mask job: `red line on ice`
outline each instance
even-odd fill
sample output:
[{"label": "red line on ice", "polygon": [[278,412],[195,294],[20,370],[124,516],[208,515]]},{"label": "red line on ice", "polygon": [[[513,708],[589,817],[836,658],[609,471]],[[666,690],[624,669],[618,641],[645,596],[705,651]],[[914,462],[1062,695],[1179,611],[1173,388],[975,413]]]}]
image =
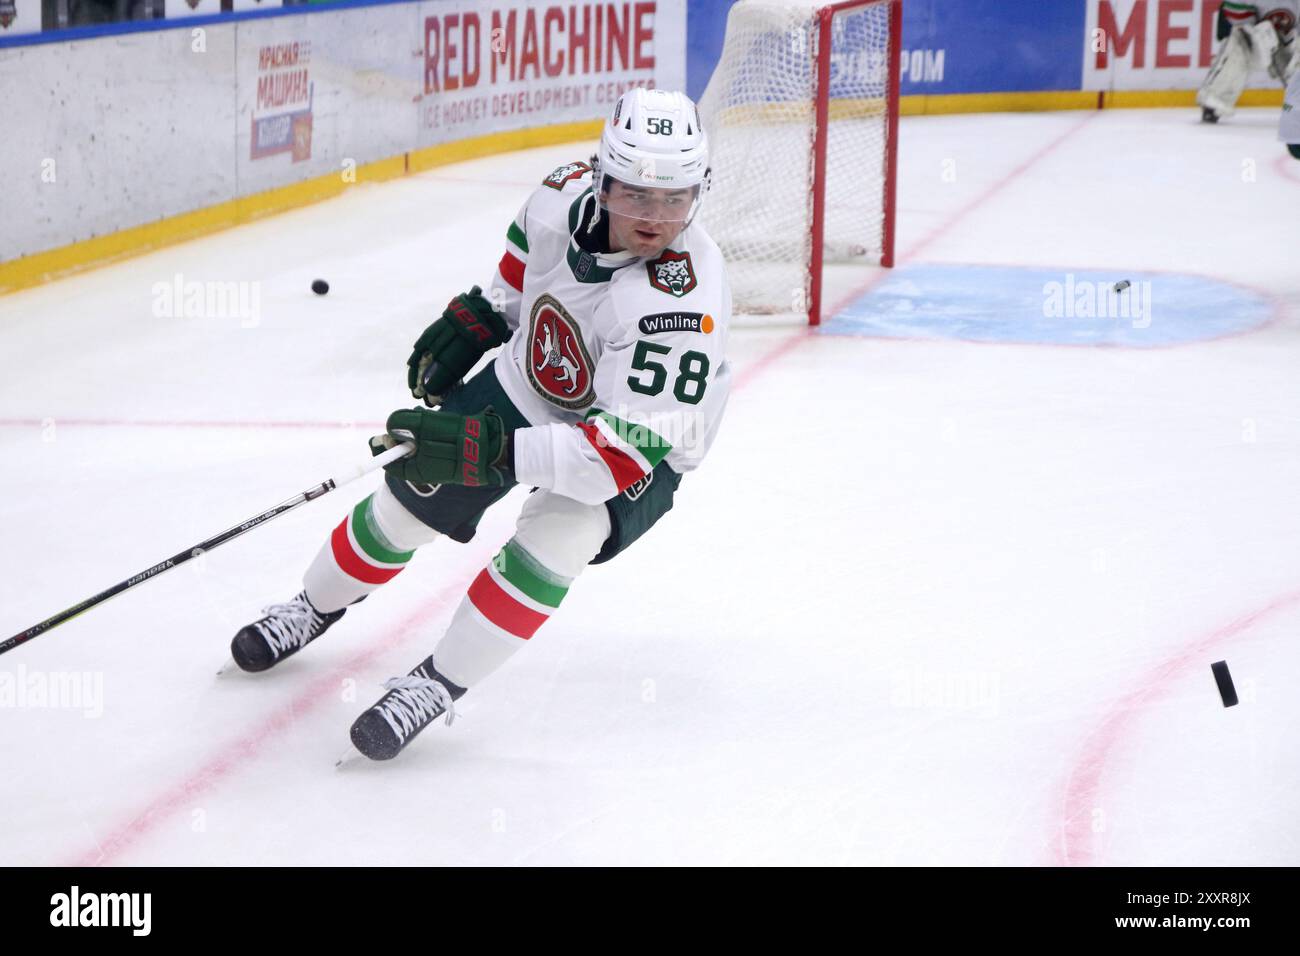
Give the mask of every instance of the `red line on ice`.
[{"label": "red line on ice", "polygon": [[1275,169],[1281,177],[1295,184],[1300,184],[1300,162],[1284,150],[1275,163]]},{"label": "red line on ice", "polygon": [[[109,864],[172,816],[191,805],[194,798],[221,782],[261,754],[267,743],[333,695],[341,678],[360,669],[415,634],[415,625],[458,593],[464,591],[487,557],[482,557],[472,573],[443,588],[433,600],[419,607],[393,630],[392,634],[318,679],[256,729],[226,742],[194,772],[144,805],[96,845],[96,849],[79,852],[69,863],[79,866]],[[899,262],[909,259],[1056,147],[1089,120],[1077,124],[1027,159],[901,256]],[[224,422],[142,421],[107,419],[54,419],[59,424],[165,427],[218,427],[347,428],[345,423],[311,422]],[[740,391],[788,352],[811,337],[807,328],[802,328],[738,373],[733,391]],[[16,424],[42,426],[41,419],[0,419],[0,426]],[[880,270],[854,296],[882,279]],[[370,427],[370,423],[354,423],[359,427]]]},{"label": "red line on ice", "polygon": [[[920,252],[954,228],[958,223],[1058,148],[1075,133],[1100,115],[1100,111],[1088,111],[1084,118],[1053,139],[992,184],[897,257],[896,264],[900,266],[918,256]],[[736,391],[798,346],[815,335],[805,326],[783,340],[738,373],[735,386]],[[873,271],[869,279],[840,298],[825,314],[832,317],[890,275],[892,271],[881,268]]]},{"label": "red line on ice", "polygon": [[1086,112],[1084,118],[1071,126],[1054,139],[1049,142],[971,200],[954,214],[909,248],[902,256],[902,260],[914,259],[926,248],[949,232],[954,225],[1019,178],[1031,168],[1055,151],[1078,131],[1103,114],[1099,111],[1091,110]]},{"label": "red line on ice", "polygon": [[1241,616],[1194,641],[1154,667],[1136,682],[1136,689],[1112,705],[1085,740],[1079,756],[1065,776],[1061,815],[1054,838],[1053,863],[1066,866],[1090,865],[1095,863],[1091,827],[1093,810],[1101,805],[1102,780],[1111,756],[1121,747],[1149,706],[1190,670],[1204,665],[1207,669],[1216,646],[1243,633],[1262,619],[1300,603],[1300,588],[1281,595],[1259,609]]},{"label": "red line on ice", "polygon": [[[227,741],[197,768],[134,812],[91,849],[79,852],[63,864],[74,866],[109,865],[171,817],[194,806],[194,800],[261,755],[266,746],[291,725],[337,694],[341,680],[370,666],[374,660],[423,630],[418,625],[464,590],[474,575],[467,574],[444,587],[433,599],[422,604],[395,627],[387,638],[368,645],[366,649],[316,679],[290,701],[280,701],[275,710],[254,729]],[[347,742],[340,728],[340,753]]]},{"label": "red line on ice", "polygon": [[[415,632],[415,625],[457,594],[464,593],[491,554],[483,553],[474,563],[473,571],[442,590],[433,600],[419,607],[396,627],[391,635],[315,681],[255,730],[228,741],[197,769],[134,813],[95,847],[77,854],[68,865],[84,866],[108,864],[172,816],[192,805],[196,796],[210,789],[259,756],[268,742],[335,693],[342,677],[369,665],[374,659],[403,642]],[[761,358],[738,376],[733,391],[738,392],[775,359],[780,348]],[[88,424],[156,424],[95,420],[82,420]],[[224,423],[232,427],[255,427],[258,423]],[[786,340],[785,349],[798,342]],[[307,428],[317,423],[301,423]],[[204,423],[169,423],[173,425]],[[318,427],[332,427],[328,422]]]}]

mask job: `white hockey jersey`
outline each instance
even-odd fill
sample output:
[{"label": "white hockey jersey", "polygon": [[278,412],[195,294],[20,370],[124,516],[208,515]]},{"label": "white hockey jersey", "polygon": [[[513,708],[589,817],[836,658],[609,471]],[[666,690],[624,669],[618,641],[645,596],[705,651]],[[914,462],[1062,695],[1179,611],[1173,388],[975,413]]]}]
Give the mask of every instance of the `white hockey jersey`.
[{"label": "white hockey jersey", "polygon": [[585,230],[596,208],[590,165],[578,161],[556,169],[529,198],[508,229],[506,249],[492,283],[492,298],[501,303],[513,333],[494,366],[504,391],[532,426],[513,432],[515,478],[589,504],[610,500],[664,462],[678,474],[695,469],[709,449],[726,404],[731,374],[725,356],[732,302],[722,255],[700,225],[692,224],[657,258],[649,260],[628,253],[592,253],[581,247],[578,230]]}]

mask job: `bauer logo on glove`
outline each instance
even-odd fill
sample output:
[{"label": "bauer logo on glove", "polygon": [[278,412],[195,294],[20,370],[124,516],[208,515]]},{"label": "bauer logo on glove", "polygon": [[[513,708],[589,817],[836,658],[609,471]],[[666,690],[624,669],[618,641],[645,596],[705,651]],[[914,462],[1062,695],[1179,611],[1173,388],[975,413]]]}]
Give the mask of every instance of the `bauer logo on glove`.
[{"label": "bauer logo on glove", "polygon": [[474,366],[482,355],[508,340],[511,333],[505,319],[481,293],[481,288],[475,284],[469,292],[458,295],[451,300],[440,318],[427,328],[417,341],[408,362],[408,385],[414,397],[422,399],[430,407],[440,404],[445,396]]},{"label": "bauer logo on glove", "polygon": [[413,442],[415,453],[386,466],[385,470],[405,480],[422,484],[457,484],[469,486],[500,486],[510,479],[509,436],[500,417],[489,408],[480,414],[466,416],[418,408],[393,411],[386,422],[387,434],[370,439],[372,453],[377,454],[402,442]]}]

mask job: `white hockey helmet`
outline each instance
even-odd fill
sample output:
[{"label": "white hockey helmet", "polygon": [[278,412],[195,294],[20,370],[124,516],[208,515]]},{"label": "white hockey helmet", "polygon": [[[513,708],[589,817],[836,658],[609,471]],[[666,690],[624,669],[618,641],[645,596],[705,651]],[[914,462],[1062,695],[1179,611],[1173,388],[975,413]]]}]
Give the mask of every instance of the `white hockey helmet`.
[{"label": "white hockey helmet", "polygon": [[650,208],[634,215],[644,214],[644,218],[682,219],[688,222],[694,215],[707,188],[709,176],[707,137],[701,125],[697,106],[685,93],[636,87],[623,94],[603,128],[593,179],[595,193],[602,206],[606,206],[611,179],[644,189],[677,190],[696,187],[688,210],[683,214]]}]

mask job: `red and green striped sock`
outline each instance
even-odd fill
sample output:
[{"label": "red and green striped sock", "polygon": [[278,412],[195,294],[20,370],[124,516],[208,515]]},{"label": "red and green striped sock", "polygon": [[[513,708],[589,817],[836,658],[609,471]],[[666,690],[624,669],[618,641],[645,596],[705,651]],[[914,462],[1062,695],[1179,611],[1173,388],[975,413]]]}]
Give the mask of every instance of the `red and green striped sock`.
[{"label": "red and green striped sock", "polygon": [[512,539],[477,577],[468,589],[468,600],[484,619],[500,631],[524,640],[528,640],[558,607],[570,587],[572,580],[549,570]]},{"label": "red and green striped sock", "polygon": [[353,510],[335,529],[331,537],[330,544],[334,560],[347,575],[362,583],[376,586],[385,583],[401,571],[413,555],[413,551],[396,551],[385,538],[375,522],[371,495],[359,502]]}]

